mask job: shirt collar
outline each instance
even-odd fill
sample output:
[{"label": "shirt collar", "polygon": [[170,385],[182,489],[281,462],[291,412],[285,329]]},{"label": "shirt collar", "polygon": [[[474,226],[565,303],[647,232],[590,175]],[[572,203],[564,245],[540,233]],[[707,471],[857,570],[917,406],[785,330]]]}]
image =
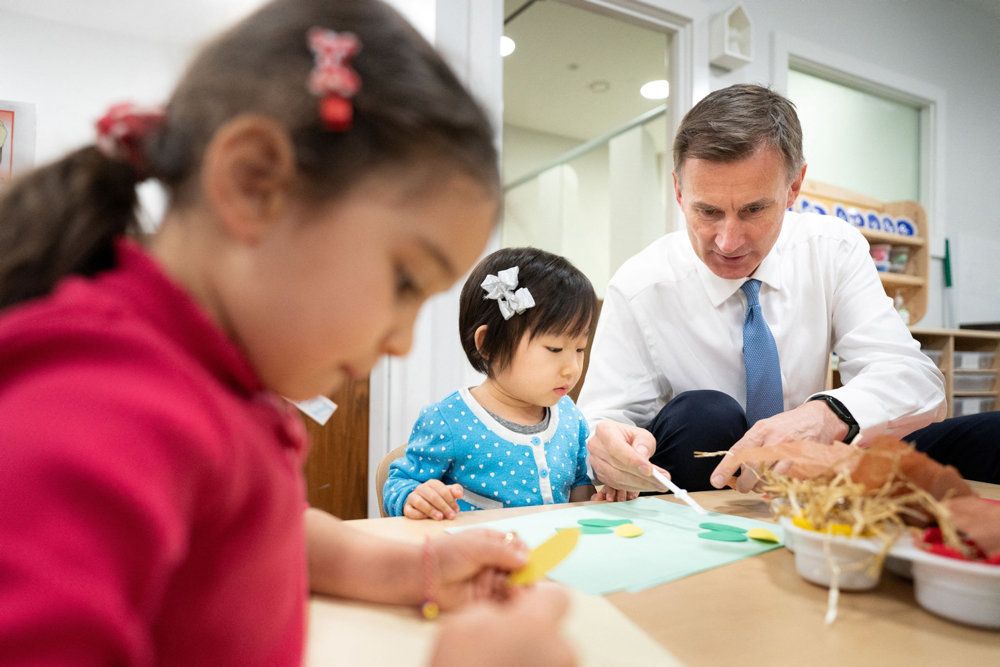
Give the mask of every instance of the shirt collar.
[{"label": "shirt collar", "polygon": [[[713,273],[701,259],[697,257],[689,242],[688,250],[694,259],[695,267],[700,280],[713,306],[718,307],[736,293],[748,278],[728,279],[722,278]],[[785,239],[790,226],[786,216],[779,235],[771,249],[756,270],[749,278],[757,279],[763,284],[774,290],[780,290],[782,285],[780,259]]]}]

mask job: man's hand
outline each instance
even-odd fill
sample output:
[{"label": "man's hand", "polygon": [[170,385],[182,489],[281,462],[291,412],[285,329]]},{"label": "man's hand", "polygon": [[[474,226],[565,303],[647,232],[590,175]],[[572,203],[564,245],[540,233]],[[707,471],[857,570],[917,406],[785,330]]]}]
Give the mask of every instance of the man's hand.
[{"label": "man's hand", "polygon": [[[759,421],[731,448],[731,452],[750,447],[765,447],[789,441],[807,439],[823,443],[830,443],[845,436],[848,430],[847,425],[842,421],[821,401],[809,401],[796,408]],[[754,471],[745,467],[739,478],[733,477],[740,465],[727,455],[711,474],[711,484],[716,488],[722,488],[728,484],[743,494],[755,489],[759,481]],[[779,462],[775,467],[775,472],[784,474],[791,462]]]},{"label": "man's hand", "polygon": [[588,441],[588,450],[594,471],[599,480],[616,491],[616,499],[620,499],[618,492],[665,491],[652,477],[652,465],[648,458],[655,452],[656,442],[652,434],[644,429],[630,425],[609,421],[602,421],[597,424],[593,433]]}]

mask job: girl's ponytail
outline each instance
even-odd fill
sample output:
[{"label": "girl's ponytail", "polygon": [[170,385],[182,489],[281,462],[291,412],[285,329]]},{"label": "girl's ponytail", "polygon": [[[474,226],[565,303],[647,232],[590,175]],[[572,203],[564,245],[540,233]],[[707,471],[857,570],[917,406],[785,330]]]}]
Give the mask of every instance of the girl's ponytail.
[{"label": "girl's ponytail", "polygon": [[0,309],[46,294],[64,277],[70,274],[92,275],[115,265],[114,238],[138,230],[136,185],[140,177],[131,165],[107,158],[94,145],[73,152],[58,161],[35,170],[7,185],[0,195]]}]

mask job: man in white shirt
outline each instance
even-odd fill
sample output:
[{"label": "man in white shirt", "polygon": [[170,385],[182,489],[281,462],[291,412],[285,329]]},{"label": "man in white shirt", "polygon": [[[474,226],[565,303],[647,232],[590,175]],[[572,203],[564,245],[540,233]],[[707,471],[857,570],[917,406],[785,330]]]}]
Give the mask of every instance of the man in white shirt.
[{"label": "man in white shirt", "polygon": [[[687,220],[686,230],[665,235],[625,263],[609,284],[595,336],[587,375],[578,403],[594,429],[588,446],[595,474],[615,493],[664,490],[651,476],[650,462],[669,472],[679,485],[693,491],[731,484],[746,492],[757,482],[752,474],[739,476],[731,459],[694,458],[693,452],[765,446],[796,439],[852,441],[861,428],[905,437],[944,462],[988,470],[972,477],[1000,482],[1000,422],[996,413],[932,425],[922,440],[913,432],[946,416],[942,373],[923,355],[883,290],[866,241],[857,229],[836,218],[788,211],[798,195],[806,171],[799,121],[791,102],[764,87],[740,84],[710,94],[687,113],[674,143],[674,192]],[[781,367],[772,409],[748,419],[743,329],[748,300],[742,288],[750,277],[758,281],[760,309],[773,337]],[[836,350],[843,387],[825,391],[830,352]],[[962,462],[962,452],[986,433],[988,449]]]}]

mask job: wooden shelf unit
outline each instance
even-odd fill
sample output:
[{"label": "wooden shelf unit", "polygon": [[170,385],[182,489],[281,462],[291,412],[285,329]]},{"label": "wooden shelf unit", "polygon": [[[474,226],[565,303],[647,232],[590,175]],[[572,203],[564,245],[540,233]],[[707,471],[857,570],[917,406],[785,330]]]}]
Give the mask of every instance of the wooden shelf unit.
[{"label": "wooden shelf unit", "polygon": [[[996,332],[962,329],[928,329],[912,327],[911,332],[922,348],[938,365],[945,377],[945,388],[948,405],[948,417],[958,416],[993,410],[998,407],[997,398],[1000,391],[998,380],[1000,373],[1000,332]],[[982,363],[989,362],[985,367],[980,367],[977,361]]]},{"label": "wooden shelf unit", "polygon": [[[911,332],[922,348],[938,365],[945,377],[945,390],[949,417],[1000,409],[1000,332],[965,329],[927,329],[910,326]],[[926,213],[919,203],[911,201],[883,202],[849,190],[806,178],[800,194],[811,202],[822,204],[831,215],[838,204],[864,211],[871,210],[896,217],[905,216],[914,222],[915,235],[908,236],[858,227],[871,244],[879,243],[908,247],[909,257],[904,273],[879,272],[880,278],[888,296],[893,297],[898,293],[909,310],[911,323],[919,322],[927,311],[929,263],[929,228]],[[827,381],[829,387],[840,386],[839,372],[832,367]],[[989,359],[988,365],[981,368],[975,363]]]},{"label": "wooden shelf unit", "polygon": [[928,222],[925,210],[919,203],[910,201],[884,202],[843,188],[805,178],[800,194],[811,202],[823,204],[831,216],[837,204],[863,211],[871,210],[896,217],[905,216],[914,222],[914,236],[908,236],[860,227],[858,228],[871,244],[885,244],[907,247],[909,256],[904,273],[880,272],[880,278],[888,296],[893,299],[899,293],[910,314],[910,323],[918,323],[927,312],[929,263]]}]

